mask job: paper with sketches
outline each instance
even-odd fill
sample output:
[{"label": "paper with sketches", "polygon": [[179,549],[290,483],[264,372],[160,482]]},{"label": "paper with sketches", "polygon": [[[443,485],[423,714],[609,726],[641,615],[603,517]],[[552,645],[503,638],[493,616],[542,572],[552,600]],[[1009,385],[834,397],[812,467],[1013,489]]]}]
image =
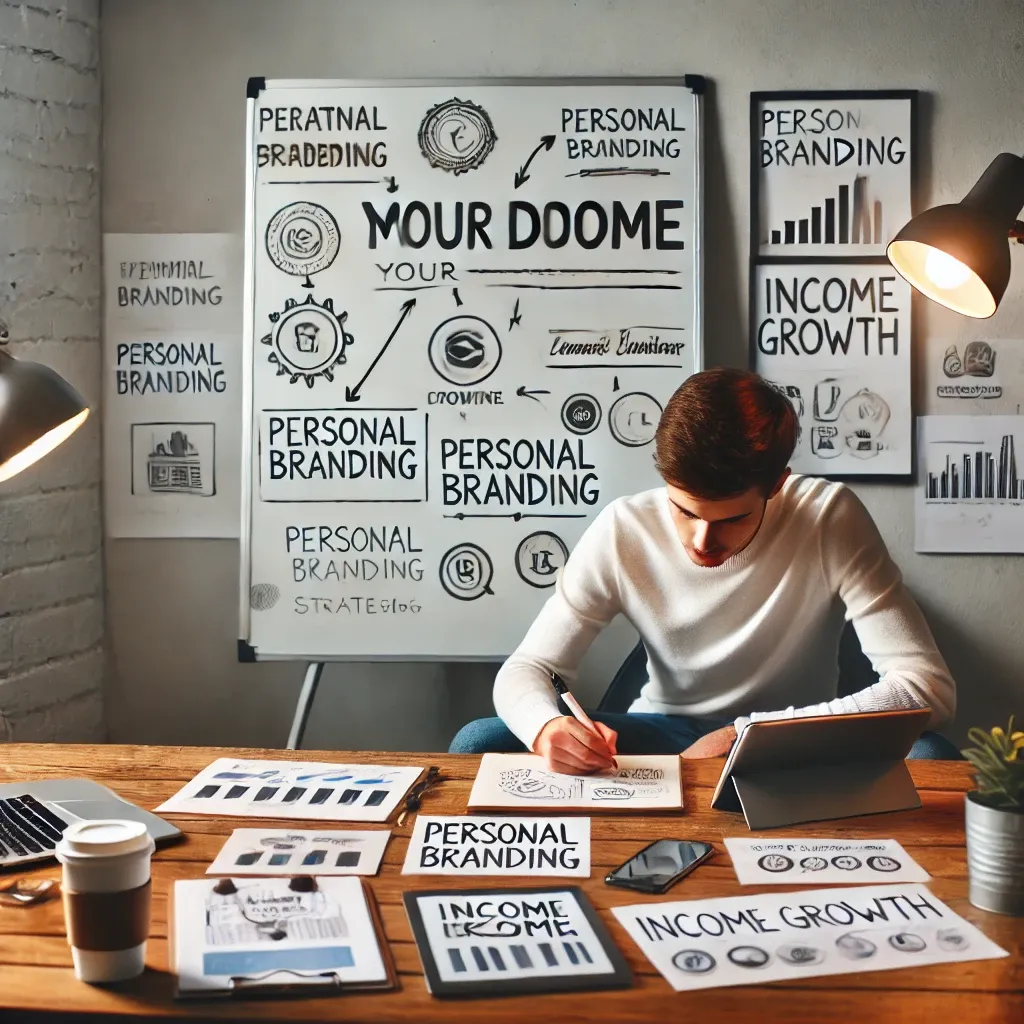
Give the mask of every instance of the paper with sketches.
[{"label": "paper with sketches", "polygon": [[319,831],[235,829],[207,870],[208,875],[276,875],[291,876],[297,874],[333,875],[374,875],[378,871],[391,831]]},{"label": "paper with sketches", "polygon": [[929,880],[930,875],[914,861],[896,840],[855,840],[801,839],[788,837],[777,840],[742,838],[724,838],[725,843],[740,884],[778,884],[863,883],[921,882]]},{"label": "paper with sketches", "polygon": [[629,811],[643,809],[677,809],[682,807],[679,757],[675,755],[630,755],[617,757],[618,768],[590,776],[564,775],[547,770],[543,758],[533,754],[502,754],[484,753],[469,799],[469,807],[498,808],[515,807],[546,811],[568,808],[584,808],[599,811]]},{"label": "paper with sketches", "polygon": [[659,972],[676,991],[761,983],[768,981],[997,958],[1009,955],[918,883],[857,888],[840,888],[628,906],[611,908],[614,915]]},{"label": "paper with sketches", "polygon": [[242,760],[220,757],[156,810],[172,813],[343,821],[385,821],[423,770],[419,767],[398,767],[282,761]]},{"label": "paper with sketches", "polygon": [[504,817],[500,818],[431,816],[417,817],[402,874],[570,876],[590,877],[590,818],[554,818]]},{"label": "paper with sketches", "polygon": [[180,881],[174,883],[174,960],[180,994],[229,989],[233,978],[244,978],[250,983],[323,984],[331,974],[341,983],[383,982],[388,978],[360,879],[354,878],[322,878],[313,891],[295,891],[288,879],[237,878],[227,892],[223,883],[208,879]]}]

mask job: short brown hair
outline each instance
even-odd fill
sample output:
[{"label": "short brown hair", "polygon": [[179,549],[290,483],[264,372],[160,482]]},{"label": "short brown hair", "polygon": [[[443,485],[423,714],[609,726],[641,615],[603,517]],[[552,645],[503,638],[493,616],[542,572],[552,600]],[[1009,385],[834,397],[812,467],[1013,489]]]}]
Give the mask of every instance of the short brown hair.
[{"label": "short brown hair", "polygon": [[797,443],[798,417],[790,401],[778,390],[754,372],[729,368],[717,368],[693,374],[676,390],[662,414],[656,434],[655,466],[665,481],[697,497],[709,500],[731,498],[757,486],[767,495],[785,470]]}]

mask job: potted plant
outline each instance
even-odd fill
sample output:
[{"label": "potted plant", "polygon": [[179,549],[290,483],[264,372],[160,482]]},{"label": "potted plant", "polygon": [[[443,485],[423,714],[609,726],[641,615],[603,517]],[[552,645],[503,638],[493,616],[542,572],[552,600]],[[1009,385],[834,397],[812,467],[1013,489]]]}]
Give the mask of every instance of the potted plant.
[{"label": "potted plant", "polygon": [[966,799],[966,829],[970,902],[981,909],[1018,916],[1024,915],[1024,731],[1014,731],[1012,715],[1006,730],[996,726],[988,733],[977,727],[969,729],[968,737],[975,745],[961,752],[975,766],[977,789],[968,792]]}]

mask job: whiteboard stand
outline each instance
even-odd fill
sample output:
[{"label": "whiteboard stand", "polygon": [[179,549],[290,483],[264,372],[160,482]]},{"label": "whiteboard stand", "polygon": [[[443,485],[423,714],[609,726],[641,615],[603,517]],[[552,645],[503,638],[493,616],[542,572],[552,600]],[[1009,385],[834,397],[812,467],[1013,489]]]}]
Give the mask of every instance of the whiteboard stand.
[{"label": "whiteboard stand", "polygon": [[296,706],[286,748],[290,750],[295,750],[300,748],[307,723],[324,667],[324,662],[309,662],[305,675]]}]

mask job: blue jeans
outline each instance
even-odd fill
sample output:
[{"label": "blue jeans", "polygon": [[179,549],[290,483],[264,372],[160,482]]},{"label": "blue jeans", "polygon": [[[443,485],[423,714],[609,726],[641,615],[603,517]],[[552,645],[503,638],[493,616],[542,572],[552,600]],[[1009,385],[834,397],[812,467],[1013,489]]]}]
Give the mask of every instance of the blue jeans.
[{"label": "blue jeans", "polygon": [[[680,753],[701,737],[733,721],[729,718],[700,719],[684,716],[643,713],[616,713],[592,712],[591,717],[618,732],[617,752],[631,754],[667,754]],[[452,740],[448,753],[480,754],[490,752],[510,753],[523,752],[527,749],[499,717],[474,720],[463,727]],[[950,741],[937,733],[925,732],[915,743],[907,759],[963,760],[959,752]]]}]

